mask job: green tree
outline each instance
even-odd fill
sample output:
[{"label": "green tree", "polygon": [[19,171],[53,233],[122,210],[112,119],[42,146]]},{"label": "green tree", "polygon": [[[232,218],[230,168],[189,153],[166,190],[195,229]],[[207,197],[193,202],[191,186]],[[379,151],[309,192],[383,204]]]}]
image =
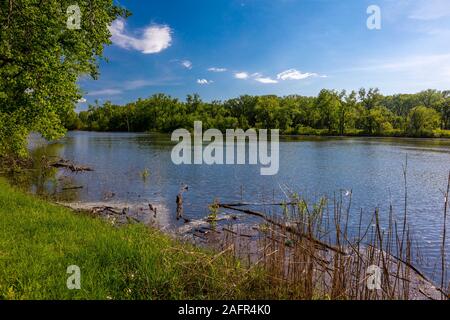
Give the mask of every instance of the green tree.
[{"label": "green tree", "polygon": [[60,115],[69,113],[81,97],[77,82],[80,75],[89,74],[95,78],[98,74],[98,59],[103,57],[103,46],[110,43],[110,33],[107,27],[119,16],[125,16],[129,13],[113,4],[113,0],[77,1],[81,14],[81,29],[67,29],[68,14],[67,9],[74,1],[64,0],[9,0],[0,2],[0,150],[1,154],[26,155],[26,139],[30,131],[40,132],[45,138],[52,139],[59,137],[65,132]]},{"label": "green tree", "polygon": [[337,127],[339,116],[338,112],[341,107],[341,102],[339,94],[335,91],[323,89],[319,94],[315,104],[320,113],[321,117],[321,128],[327,128],[329,133],[332,133]]},{"label": "green tree", "polygon": [[393,128],[392,122],[394,116],[392,112],[383,106],[376,106],[368,111],[368,120],[371,124],[372,132],[378,135],[389,133]]},{"label": "green tree", "polygon": [[408,119],[408,133],[414,136],[423,136],[432,135],[434,130],[439,128],[441,121],[440,115],[436,110],[422,106],[419,106],[412,109],[409,114]]},{"label": "green tree", "polygon": [[378,88],[371,88],[367,91],[366,89],[362,88],[359,91],[359,98],[363,105],[367,110],[370,110],[380,104],[383,98]]},{"label": "green tree", "polygon": [[437,108],[436,108],[441,115],[442,121],[441,129],[450,129],[450,91],[443,91],[442,94],[442,98],[438,104],[437,103]]},{"label": "green tree", "polygon": [[348,95],[344,89],[340,95],[341,102],[338,109],[338,129],[340,135],[344,135],[347,129],[354,128],[358,117],[359,117],[358,103],[357,98],[357,94],[354,90],[350,93]]},{"label": "green tree", "polygon": [[428,89],[429,90],[422,91],[415,95],[417,100],[417,105],[423,106],[428,108],[432,108],[436,109],[442,101],[443,100],[443,96],[441,92],[436,90]]},{"label": "green tree", "polygon": [[362,105],[366,110],[363,115],[364,119],[364,129],[369,135],[373,133],[375,124],[372,122],[373,118],[371,115],[370,110],[380,105],[383,97],[380,93],[378,88],[370,88],[368,91],[363,88],[359,89],[359,99]]},{"label": "green tree", "polygon": [[82,128],[82,123],[79,117],[75,111],[76,110],[70,109],[67,113],[60,116],[60,119],[62,124],[66,129],[71,130],[78,130]]},{"label": "green tree", "polygon": [[259,97],[255,106],[256,118],[256,122],[255,126],[258,128],[279,128],[280,105],[279,100],[277,96],[269,95],[271,96],[263,96]]}]

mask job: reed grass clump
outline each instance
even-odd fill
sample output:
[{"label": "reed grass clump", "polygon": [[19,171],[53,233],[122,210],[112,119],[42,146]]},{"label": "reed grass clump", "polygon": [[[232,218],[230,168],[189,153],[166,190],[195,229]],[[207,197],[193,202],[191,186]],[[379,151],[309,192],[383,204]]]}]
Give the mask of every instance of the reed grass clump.
[{"label": "reed grass clump", "polygon": [[[249,234],[252,230],[241,230],[231,225],[227,226],[223,241],[222,247],[234,249],[233,253],[237,259],[246,258],[251,269],[257,266],[264,270],[268,287],[271,291],[271,295],[296,299],[380,300],[398,300],[421,299],[444,300],[448,299],[449,284],[446,277],[446,223],[450,182],[450,174],[445,199],[443,220],[441,260],[441,279],[437,285],[417,268],[421,249],[414,246],[413,236],[408,224],[408,194],[405,165],[405,195],[403,212],[394,214],[393,206],[389,205],[389,213],[382,215],[386,218],[382,222],[379,208],[369,214],[370,220],[367,226],[363,224],[363,211],[351,219],[352,191],[342,191],[330,200],[322,198],[316,203],[311,205],[297,193],[289,194],[289,202],[259,204],[273,208],[267,214],[247,207],[258,204],[218,204],[221,208],[252,215],[264,220],[252,238],[242,237],[242,234]],[[354,221],[360,221],[355,226]]]}]

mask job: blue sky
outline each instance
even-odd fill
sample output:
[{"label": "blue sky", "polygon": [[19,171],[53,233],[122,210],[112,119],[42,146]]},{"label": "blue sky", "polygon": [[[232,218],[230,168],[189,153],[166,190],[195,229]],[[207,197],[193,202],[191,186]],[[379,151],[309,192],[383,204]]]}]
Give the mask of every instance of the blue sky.
[{"label": "blue sky", "polygon": [[[100,62],[100,80],[81,79],[80,83],[86,102],[78,105],[80,110],[96,100],[123,104],[161,92],[183,99],[187,94],[198,93],[205,100],[223,100],[245,94],[259,95],[266,94],[286,95],[291,94],[316,95],[322,88],[351,90],[363,87],[379,87],[384,94],[416,92],[427,88],[450,89],[450,0],[206,0],[172,0],[128,1],[116,1],[134,14],[125,21],[117,21],[111,26],[113,44],[104,50],[109,62]],[[377,5],[381,10],[381,30],[368,30],[366,22],[369,17],[366,9],[371,5]]]}]

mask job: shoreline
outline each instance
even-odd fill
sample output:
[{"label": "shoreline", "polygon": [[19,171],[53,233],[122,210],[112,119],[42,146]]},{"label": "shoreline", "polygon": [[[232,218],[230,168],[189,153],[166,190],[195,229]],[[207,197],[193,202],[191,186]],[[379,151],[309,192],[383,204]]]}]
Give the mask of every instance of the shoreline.
[{"label": "shoreline", "polygon": [[[449,131],[448,135],[442,136],[424,136],[398,135],[377,135],[355,134],[346,134],[342,135],[338,134],[335,135],[331,134],[290,134],[280,133],[280,138],[309,138],[307,137],[316,138],[392,138],[396,139],[427,140],[437,140],[450,141],[450,130],[446,130]],[[98,133],[118,133],[141,134],[157,134],[169,136],[172,134],[170,132],[148,131],[102,131],[84,130],[76,129],[74,130],[69,130],[66,132],[75,132]]]},{"label": "shoreline", "polygon": [[[256,226],[242,225],[239,224],[215,227],[211,229],[211,221],[206,218],[186,222],[183,226],[174,229],[159,226],[154,220],[151,225],[170,237],[176,240],[190,243],[198,247],[211,249],[219,253],[223,252],[225,245],[224,237],[231,234],[234,238],[231,242],[240,242],[245,239],[246,245],[252,248],[252,250],[257,250],[257,242],[261,232]],[[377,255],[391,261],[392,265],[389,266],[389,278],[393,279],[397,277],[398,269],[402,269],[403,274],[408,277],[408,298],[414,300],[441,300],[444,293],[442,289],[436,286],[435,283],[413,266],[410,267],[406,262],[384,251],[373,248]],[[113,215],[124,215],[125,209],[131,208],[118,205],[111,207],[112,204],[108,202],[99,202],[97,203],[58,203],[79,212],[87,212],[99,218],[110,221],[110,212]],[[324,254],[321,258],[329,261],[326,263],[331,267],[330,271],[333,272],[333,257],[331,252],[324,247]],[[366,260],[371,253],[370,246],[366,247],[361,247],[356,255],[361,255]],[[197,242],[195,232],[202,228],[209,231],[203,231],[205,236],[199,238],[208,240]],[[144,221],[124,219],[118,226],[121,227],[129,223],[145,223]],[[238,259],[247,255],[255,256],[256,252],[234,252]],[[216,221],[221,221],[226,220],[231,221],[237,219],[228,215],[222,215],[217,217]],[[355,255],[351,246],[343,247],[343,255]],[[134,204],[134,210],[129,210],[127,214],[146,206],[142,205]],[[250,267],[257,262],[255,258],[250,262],[249,260]],[[401,295],[402,286],[399,286],[397,294]],[[99,208],[106,208],[106,215],[103,209],[98,211]],[[329,278],[326,283],[330,284],[331,280]],[[365,274],[361,274],[361,278],[364,278]],[[212,237],[207,236],[212,233]]]}]

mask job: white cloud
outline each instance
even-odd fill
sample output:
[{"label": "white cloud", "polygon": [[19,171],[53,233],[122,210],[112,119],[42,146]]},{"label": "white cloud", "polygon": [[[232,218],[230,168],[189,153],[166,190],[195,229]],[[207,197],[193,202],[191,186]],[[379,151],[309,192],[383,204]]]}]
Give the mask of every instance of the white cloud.
[{"label": "white cloud", "polygon": [[273,79],[269,77],[261,77],[259,76],[255,78],[255,81],[257,81],[264,84],[273,84],[278,83],[278,81]]},{"label": "white cloud", "polygon": [[277,75],[277,79],[285,81],[286,80],[299,80],[306,79],[311,77],[315,77],[320,76],[316,73],[302,73],[302,72],[295,69],[290,69],[280,73]]},{"label": "white cloud", "polygon": [[192,62],[188,60],[184,60],[180,62],[183,67],[187,69],[192,69]]},{"label": "white cloud", "polygon": [[121,18],[113,22],[109,28],[112,35],[111,39],[113,43],[123,48],[136,50],[146,54],[151,54],[158,53],[166,49],[171,45],[172,39],[172,31],[170,27],[166,25],[150,25],[144,29],[140,37],[129,35],[125,29],[125,22]]},{"label": "white cloud", "polygon": [[213,81],[205,79],[198,79],[197,82],[198,84],[203,85],[207,85],[213,83]]},{"label": "white cloud", "polygon": [[208,71],[213,72],[226,72],[227,70],[226,68],[222,68],[212,67],[208,69]]},{"label": "white cloud", "polygon": [[240,79],[247,79],[251,78],[260,83],[267,84],[275,84],[280,81],[291,80],[300,80],[312,77],[320,77],[324,78],[328,76],[326,76],[315,73],[303,73],[295,69],[289,69],[278,74],[276,79],[264,75],[260,73],[254,73],[250,74],[246,72],[239,72],[234,74],[235,78]]},{"label": "white cloud", "polygon": [[84,98],[81,98],[76,102],[81,103],[85,103],[88,101]]},{"label": "white cloud", "polygon": [[235,78],[240,79],[247,79],[249,78],[249,74],[246,72],[238,72],[234,74]]},{"label": "white cloud", "polygon": [[251,78],[258,82],[265,84],[271,84],[278,83],[278,81],[269,77],[265,77],[260,73],[256,73],[250,74],[246,72],[239,72],[234,74],[235,78],[240,79],[247,79]]}]

